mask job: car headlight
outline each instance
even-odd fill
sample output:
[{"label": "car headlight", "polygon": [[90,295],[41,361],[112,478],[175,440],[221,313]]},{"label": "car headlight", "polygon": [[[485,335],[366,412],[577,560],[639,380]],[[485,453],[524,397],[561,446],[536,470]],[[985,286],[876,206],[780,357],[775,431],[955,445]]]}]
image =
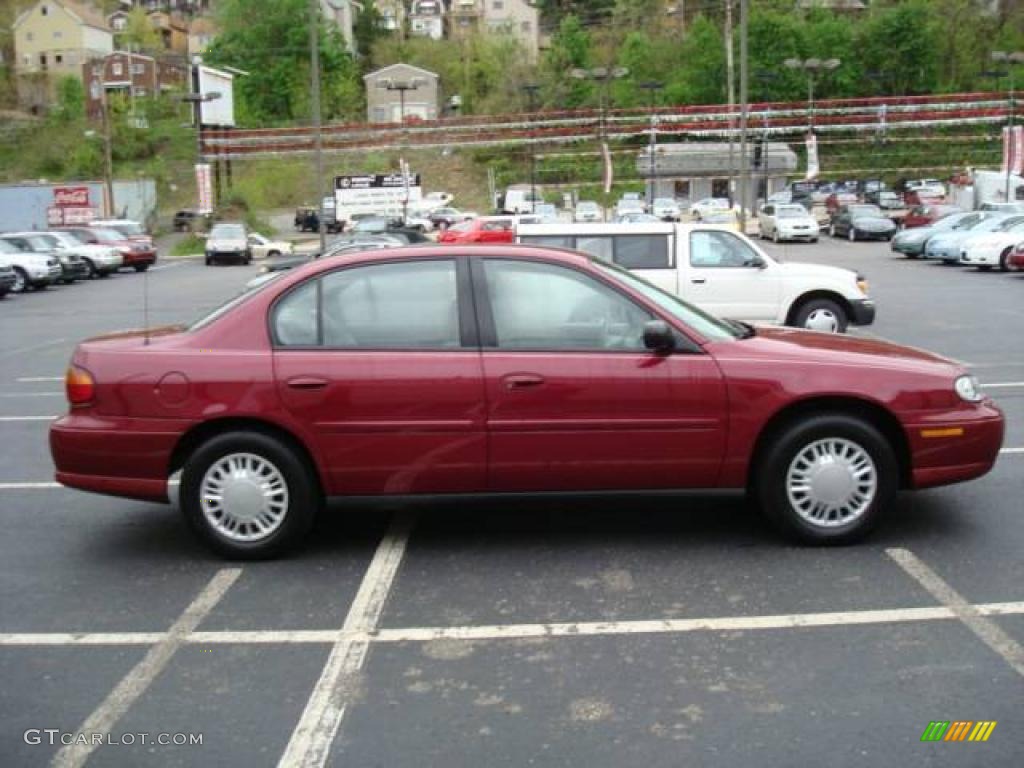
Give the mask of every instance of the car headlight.
[{"label": "car headlight", "polygon": [[865,277],[861,275],[858,275],[856,281],[856,285],[863,295],[868,296],[869,294],[869,283]]},{"label": "car headlight", "polygon": [[980,402],[984,397],[977,379],[972,375],[962,375],[955,380],[954,388],[958,396],[963,400],[969,402]]},{"label": "car headlight", "polygon": [[69,265],[70,264],[70,260],[68,256],[64,255],[59,255],[58,258],[61,264],[65,265]]}]

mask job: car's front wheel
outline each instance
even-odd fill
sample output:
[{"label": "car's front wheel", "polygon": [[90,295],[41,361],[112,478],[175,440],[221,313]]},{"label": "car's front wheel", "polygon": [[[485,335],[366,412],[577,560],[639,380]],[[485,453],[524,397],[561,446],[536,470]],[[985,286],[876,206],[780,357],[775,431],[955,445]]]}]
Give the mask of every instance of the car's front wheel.
[{"label": "car's front wheel", "polygon": [[757,498],[766,514],[787,534],[803,542],[821,544],[849,543],[867,534],[883,510],[890,504],[898,489],[898,463],[893,448],[875,427],[861,419],[840,414],[821,414],[792,424],[774,439],[755,469],[754,479]]},{"label": "car's front wheel", "polygon": [[309,530],[320,504],[320,494],[310,468],[282,441],[259,432],[230,432],[212,438],[195,451],[183,467],[180,490],[181,508],[190,525],[211,548],[225,556],[238,559],[264,559],[278,556],[299,542]]},{"label": "car's front wheel", "polygon": [[845,310],[836,302],[830,299],[820,298],[807,301],[799,307],[795,315],[793,325],[799,328],[834,333],[844,333],[849,323],[849,318]]},{"label": "car's front wheel", "polygon": [[26,291],[29,285],[27,273],[21,267],[14,267],[14,272],[15,280],[12,286],[11,291],[14,293],[22,293]]},{"label": "car's front wheel", "polygon": [[146,272],[149,268],[150,264],[137,264],[133,266],[134,270],[139,273]]}]

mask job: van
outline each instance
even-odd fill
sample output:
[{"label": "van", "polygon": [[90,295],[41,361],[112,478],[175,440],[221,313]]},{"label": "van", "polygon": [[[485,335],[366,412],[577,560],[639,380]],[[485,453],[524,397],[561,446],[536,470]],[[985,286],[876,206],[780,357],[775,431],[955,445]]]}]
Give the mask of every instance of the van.
[{"label": "van", "polygon": [[517,227],[517,243],[566,248],[580,251],[616,264],[715,315],[741,321],[771,323],[829,332],[844,332],[849,325],[870,325],[876,312],[864,278],[856,272],[838,267],[776,261],[744,234],[707,224],[652,223],[648,224],[562,223],[525,225]]},{"label": "van", "polygon": [[506,190],[501,207],[503,213],[512,215],[524,213],[534,213],[535,204],[544,203],[543,194],[539,190],[534,198],[533,189],[528,185],[513,185]]}]

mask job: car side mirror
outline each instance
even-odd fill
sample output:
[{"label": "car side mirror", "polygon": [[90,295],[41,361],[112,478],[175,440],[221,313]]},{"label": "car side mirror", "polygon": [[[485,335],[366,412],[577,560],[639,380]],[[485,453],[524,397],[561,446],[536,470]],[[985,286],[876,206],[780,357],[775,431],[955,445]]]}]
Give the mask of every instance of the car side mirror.
[{"label": "car side mirror", "polygon": [[644,324],[643,331],[643,340],[645,348],[660,354],[668,354],[676,348],[676,339],[673,330],[664,320],[652,320]]},{"label": "car side mirror", "polygon": [[766,260],[759,256],[754,256],[752,260],[749,262],[749,266],[755,268],[762,270],[766,268],[767,264]]}]

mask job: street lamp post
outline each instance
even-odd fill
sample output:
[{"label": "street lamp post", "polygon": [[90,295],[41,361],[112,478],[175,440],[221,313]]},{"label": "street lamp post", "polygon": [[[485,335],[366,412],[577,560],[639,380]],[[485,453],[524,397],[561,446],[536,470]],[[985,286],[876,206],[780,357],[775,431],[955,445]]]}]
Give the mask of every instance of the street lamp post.
[{"label": "street lamp post", "polygon": [[814,127],[814,89],[816,76],[820,73],[825,73],[833,71],[841,65],[841,60],[835,58],[822,60],[817,58],[800,59],[792,58],[784,60],[784,66],[789,69],[800,70],[806,73],[808,80],[808,130],[813,133]]},{"label": "street lamp post", "polygon": [[[539,84],[530,84],[522,85],[522,90],[528,95],[528,107],[530,115],[531,135],[535,138],[533,131],[536,119],[535,113],[536,105],[536,96],[540,89]],[[530,181],[531,187],[531,212],[536,213],[537,198],[536,179],[536,145],[535,141],[531,141],[530,145],[531,159]]]},{"label": "street lamp post", "polygon": [[113,208],[114,204],[113,189],[112,147],[111,128],[105,89],[100,82],[98,77],[94,77],[90,86],[90,93],[94,101],[98,101],[100,107],[104,158],[105,214],[111,217],[114,213]]},{"label": "street lamp post", "polygon": [[[993,61],[1005,64],[1008,77],[1009,88],[1008,97],[1008,127],[1011,131],[1007,141],[1013,141],[1012,133],[1015,115],[1014,72],[1014,65],[1024,62],[1024,52],[1015,52],[993,51],[990,56]],[[1011,168],[1007,167],[1004,196],[1006,202],[1010,202],[1010,182]]]},{"label": "street lamp post", "polygon": [[608,99],[608,89],[611,81],[628,76],[630,70],[625,67],[596,67],[591,69],[573,68],[569,73],[572,78],[580,80],[592,80],[599,83],[599,136],[604,152],[606,168],[605,181],[605,194],[610,193],[611,165],[610,155],[607,146],[606,109]]},{"label": "street lamp post", "polygon": [[657,182],[656,133],[657,117],[655,113],[655,100],[658,92],[664,87],[663,83],[655,81],[647,81],[639,84],[640,88],[647,91],[650,111],[650,129],[649,148],[651,175],[651,183],[648,190],[648,202],[649,208],[653,209],[655,186]]}]

